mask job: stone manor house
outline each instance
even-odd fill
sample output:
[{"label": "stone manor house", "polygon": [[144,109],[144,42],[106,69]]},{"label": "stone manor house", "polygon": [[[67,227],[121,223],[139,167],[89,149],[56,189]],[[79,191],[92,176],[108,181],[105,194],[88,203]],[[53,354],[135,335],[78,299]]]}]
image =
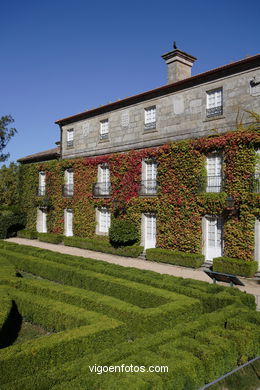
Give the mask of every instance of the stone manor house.
[{"label": "stone manor house", "polygon": [[[241,234],[244,247],[250,247],[252,255],[260,264],[260,166],[259,162],[260,150],[259,131],[255,130],[253,141],[249,143],[255,154],[254,169],[247,173],[246,168],[242,168],[246,184],[243,188],[243,196],[237,191],[229,189],[229,183],[236,183],[230,174],[226,180],[225,169],[228,173],[230,159],[221,148],[220,140],[222,136],[233,131],[235,138],[239,116],[243,113],[244,126],[250,126],[252,120],[248,111],[260,114],[260,54],[256,55],[192,76],[191,69],[196,58],[176,48],[162,56],[168,69],[168,83],[161,87],[55,121],[60,129],[60,140],[56,148],[19,159],[23,168],[35,166],[35,188],[31,188],[34,203],[27,207],[30,228],[35,226],[39,232],[57,232],[68,236],[107,235],[115,209],[122,213],[132,215],[140,229],[141,241],[145,249],[159,246],[188,251],[201,251],[210,262],[214,257],[225,255],[238,257],[241,251]],[[185,194],[189,184],[181,185],[187,181],[184,173],[182,182],[173,182],[183,168],[174,170],[174,164],[164,165],[163,153],[172,145],[179,145],[181,141],[193,142],[203,140],[206,144],[212,142],[213,147],[205,146],[205,152],[200,152],[200,164],[204,157],[204,183],[200,176],[193,179],[198,185],[197,190],[193,184],[190,200],[196,209],[190,218],[182,219],[189,207],[185,202]],[[129,183],[133,179],[133,195],[123,198],[128,189],[127,168],[121,174],[121,160],[125,155],[129,165]],[[230,226],[231,219],[236,227],[243,223],[249,230],[250,241],[248,246],[241,226],[240,237],[235,237]],[[202,192],[206,201],[219,205],[196,208]],[[134,173],[130,161],[140,158],[140,173]],[[247,227],[244,216],[245,204],[250,206],[250,223]],[[51,208],[40,201],[47,196],[53,200]],[[57,163],[61,167],[60,182],[53,178],[57,172]],[[190,229],[191,237],[197,244],[190,243],[188,226],[191,220],[195,223]],[[178,209],[176,203],[175,190],[179,197],[184,194]],[[169,187],[166,191],[164,179],[168,173]],[[196,163],[186,170],[189,175],[188,169],[196,170]],[[232,240],[237,240],[237,246],[232,244]],[[182,221],[182,225],[178,227],[178,221]],[[52,177],[52,168],[56,173]],[[89,187],[84,187],[89,180]],[[173,180],[169,179],[171,172]],[[54,188],[57,193],[53,195]]]}]

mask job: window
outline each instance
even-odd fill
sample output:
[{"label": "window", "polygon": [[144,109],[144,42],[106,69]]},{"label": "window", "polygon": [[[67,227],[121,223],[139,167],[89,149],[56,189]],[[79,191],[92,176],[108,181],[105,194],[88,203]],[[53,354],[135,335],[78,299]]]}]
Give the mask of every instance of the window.
[{"label": "window", "polygon": [[47,233],[47,210],[43,208],[38,208],[37,211],[37,221],[36,228],[37,232],[42,233]]},{"label": "window", "polygon": [[102,208],[97,209],[97,229],[96,233],[99,234],[108,234],[108,232],[110,227],[111,219],[111,215],[110,213],[106,207],[102,207]]},{"label": "window", "polygon": [[156,128],[156,106],[152,106],[152,107],[147,108],[144,110],[145,118],[145,130],[154,129]]},{"label": "window", "polygon": [[214,154],[207,157],[207,183],[206,192],[220,192],[222,189],[223,184],[222,173],[222,157],[219,155]]},{"label": "window", "polygon": [[139,193],[141,195],[156,195],[157,191],[157,163],[152,160],[142,161],[142,179],[140,188]]},{"label": "window", "polygon": [[46,192],[46,173],[42,171],[40,172],[39,173],[39,181],[38,192],[38,196],[45,196]]},{"label": "window", "polygon": [[211,261],[213,258],[223,256],[223,221],[222,217],[218,216],[207,216],[203,218],[203,247],[204,245],[203,251],[205,255],[205,259]]},{"label": "window", "polygon": [[107,118],[106,120],[104,120],[100,121],[100,140],[107,140],[109,136],[109,122]]},{"label": "window", "polygon": [[74,193],[74,177],[73,170],[71,169],[66,169],[64,175],[65,183],[63,187],[63,196],[66,197],[72,197]]},{"label": "window", "polygon": [[67,132],[67,147],[73,147],[74,143],[74,129],[68,129]]},{"label": "window", "polygon": [[65,209],[64,212],[64,235],[67,236],[73,236],[73,213],[72,209]]},{"label": "window", "polygon": [[153,213],[144,213],[146,214],[142,214],[142,242],[145,250],[146,249],[151,248],[155,248],[156,246],[156,215]]},{"label": "window", "polygon": [[110,172],[109,167],[107,164],[100,164],[98,167],[98,182],[93,185],[93,196],[98,197],[108,197],[112,194],[111,193]]},{"label": "window", "polygon": [[257,149],[256,152],[256,161],[255,172],[253,182],[253,192],[260,193],[260,149]]},{"label": "window", "polygon": [[220,88],[215,90],[207,92],[207,107],[206,114],[207,118],[218,116],[223,114],[223,92],[222,88]]}]

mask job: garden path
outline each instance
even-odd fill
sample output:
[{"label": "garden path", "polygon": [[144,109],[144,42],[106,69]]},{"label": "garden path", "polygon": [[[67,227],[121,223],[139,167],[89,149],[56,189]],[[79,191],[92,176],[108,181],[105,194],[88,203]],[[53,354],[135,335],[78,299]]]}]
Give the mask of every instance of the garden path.
[{"label": "garden path", "polygon": [[[136,258],[125,257],[98,252],[72,247],[66,246],[62,244],[53,244],[42,242],[38,240],[32,240],[16,237],[5,240],[7,241],[25,245],[28,245],[50,250],[61,253],[90,258],[120,265],[126,267],[132,267],[156,272],[185,278],[189,278],[210,283],[213,281],[204,273],[202,268],[198,269],[194,269],[178,266],[167,264],[153,262]],[[258,280],[239,277],[245,285],[236,287],[245,292],[255,295],[256,298],[257,308],[260,312],[260,281]],[[224,282],[223,285],[228,286]]]}]

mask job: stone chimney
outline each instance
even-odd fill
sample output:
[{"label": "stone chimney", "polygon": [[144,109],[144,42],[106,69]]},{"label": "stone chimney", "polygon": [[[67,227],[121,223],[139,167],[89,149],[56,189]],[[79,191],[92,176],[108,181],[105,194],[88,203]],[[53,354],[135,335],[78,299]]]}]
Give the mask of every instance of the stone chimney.
[{"label": "stone chimney", "polygon": [[174,41],[174,50],[166,53],[167,54],[162,55],[162,57],[166,62],[168,66],[168,84],[170,84],[187,78],[191,77],[191,69],[196,58],[195,57],[180,50],[176,48],[176,44]]}]

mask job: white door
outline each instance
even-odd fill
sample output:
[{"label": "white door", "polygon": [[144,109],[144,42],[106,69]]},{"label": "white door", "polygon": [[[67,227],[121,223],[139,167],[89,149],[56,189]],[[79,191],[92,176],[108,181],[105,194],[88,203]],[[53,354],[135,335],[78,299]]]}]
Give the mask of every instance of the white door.
[{"label": "white door", "polygon": [[222,157],[217,155],[207,156],[207,192],[219,192],[221,191],[222,179],[221,175],[222,167]]},{"label": "white door", "polygon": [[254,258],[258,263],[258,269],[260,272],[260,216],[258,216],[255,221],[255,247]]},{"label": "white door", "polygon": [[105,195],[109,194],[110,176],[110,172],[108,167],[101,167],[100,174],[101,190],[101,194]]},{"label": "white door", "polygon": [[146,192],[149,194],[156,194],[156,187],[157,169],[157,164],[153,162],[146,162],[146,181],[145,185],[146,187]]},{"label": "white door", "polygon": [[37,232],[42,233],[47,233],[47,212],[45,210],[39,209],[37,211]]},{"label": "white door", "polygon": [[219,257],[223,255],[223,225],[222,218],[220,217],[206,217],[206,233],[205,237],[206,241],[206,251],[205,256],[206,260],[211,260],[216,257]]},{"label": "white door", "polygon": [[73,213],[71,209],[66,209],[65,212],[65,217],[64,215],[65,223],[65,236],[73,236]]},{"label": "white door", "polygon": [[156,216],[153,214],[144,214],[144,222],[143,220],[144,226],[144,232],[143,237],[144,245],[144,249],[153,248],[157,247],[156,246]]},{"label": "white door", "polygon": [[103,208],[99,211],[99,232],[102,233],[108,233],[110,227],[111,221],[111,215],[109,211],[107,209]]}]

